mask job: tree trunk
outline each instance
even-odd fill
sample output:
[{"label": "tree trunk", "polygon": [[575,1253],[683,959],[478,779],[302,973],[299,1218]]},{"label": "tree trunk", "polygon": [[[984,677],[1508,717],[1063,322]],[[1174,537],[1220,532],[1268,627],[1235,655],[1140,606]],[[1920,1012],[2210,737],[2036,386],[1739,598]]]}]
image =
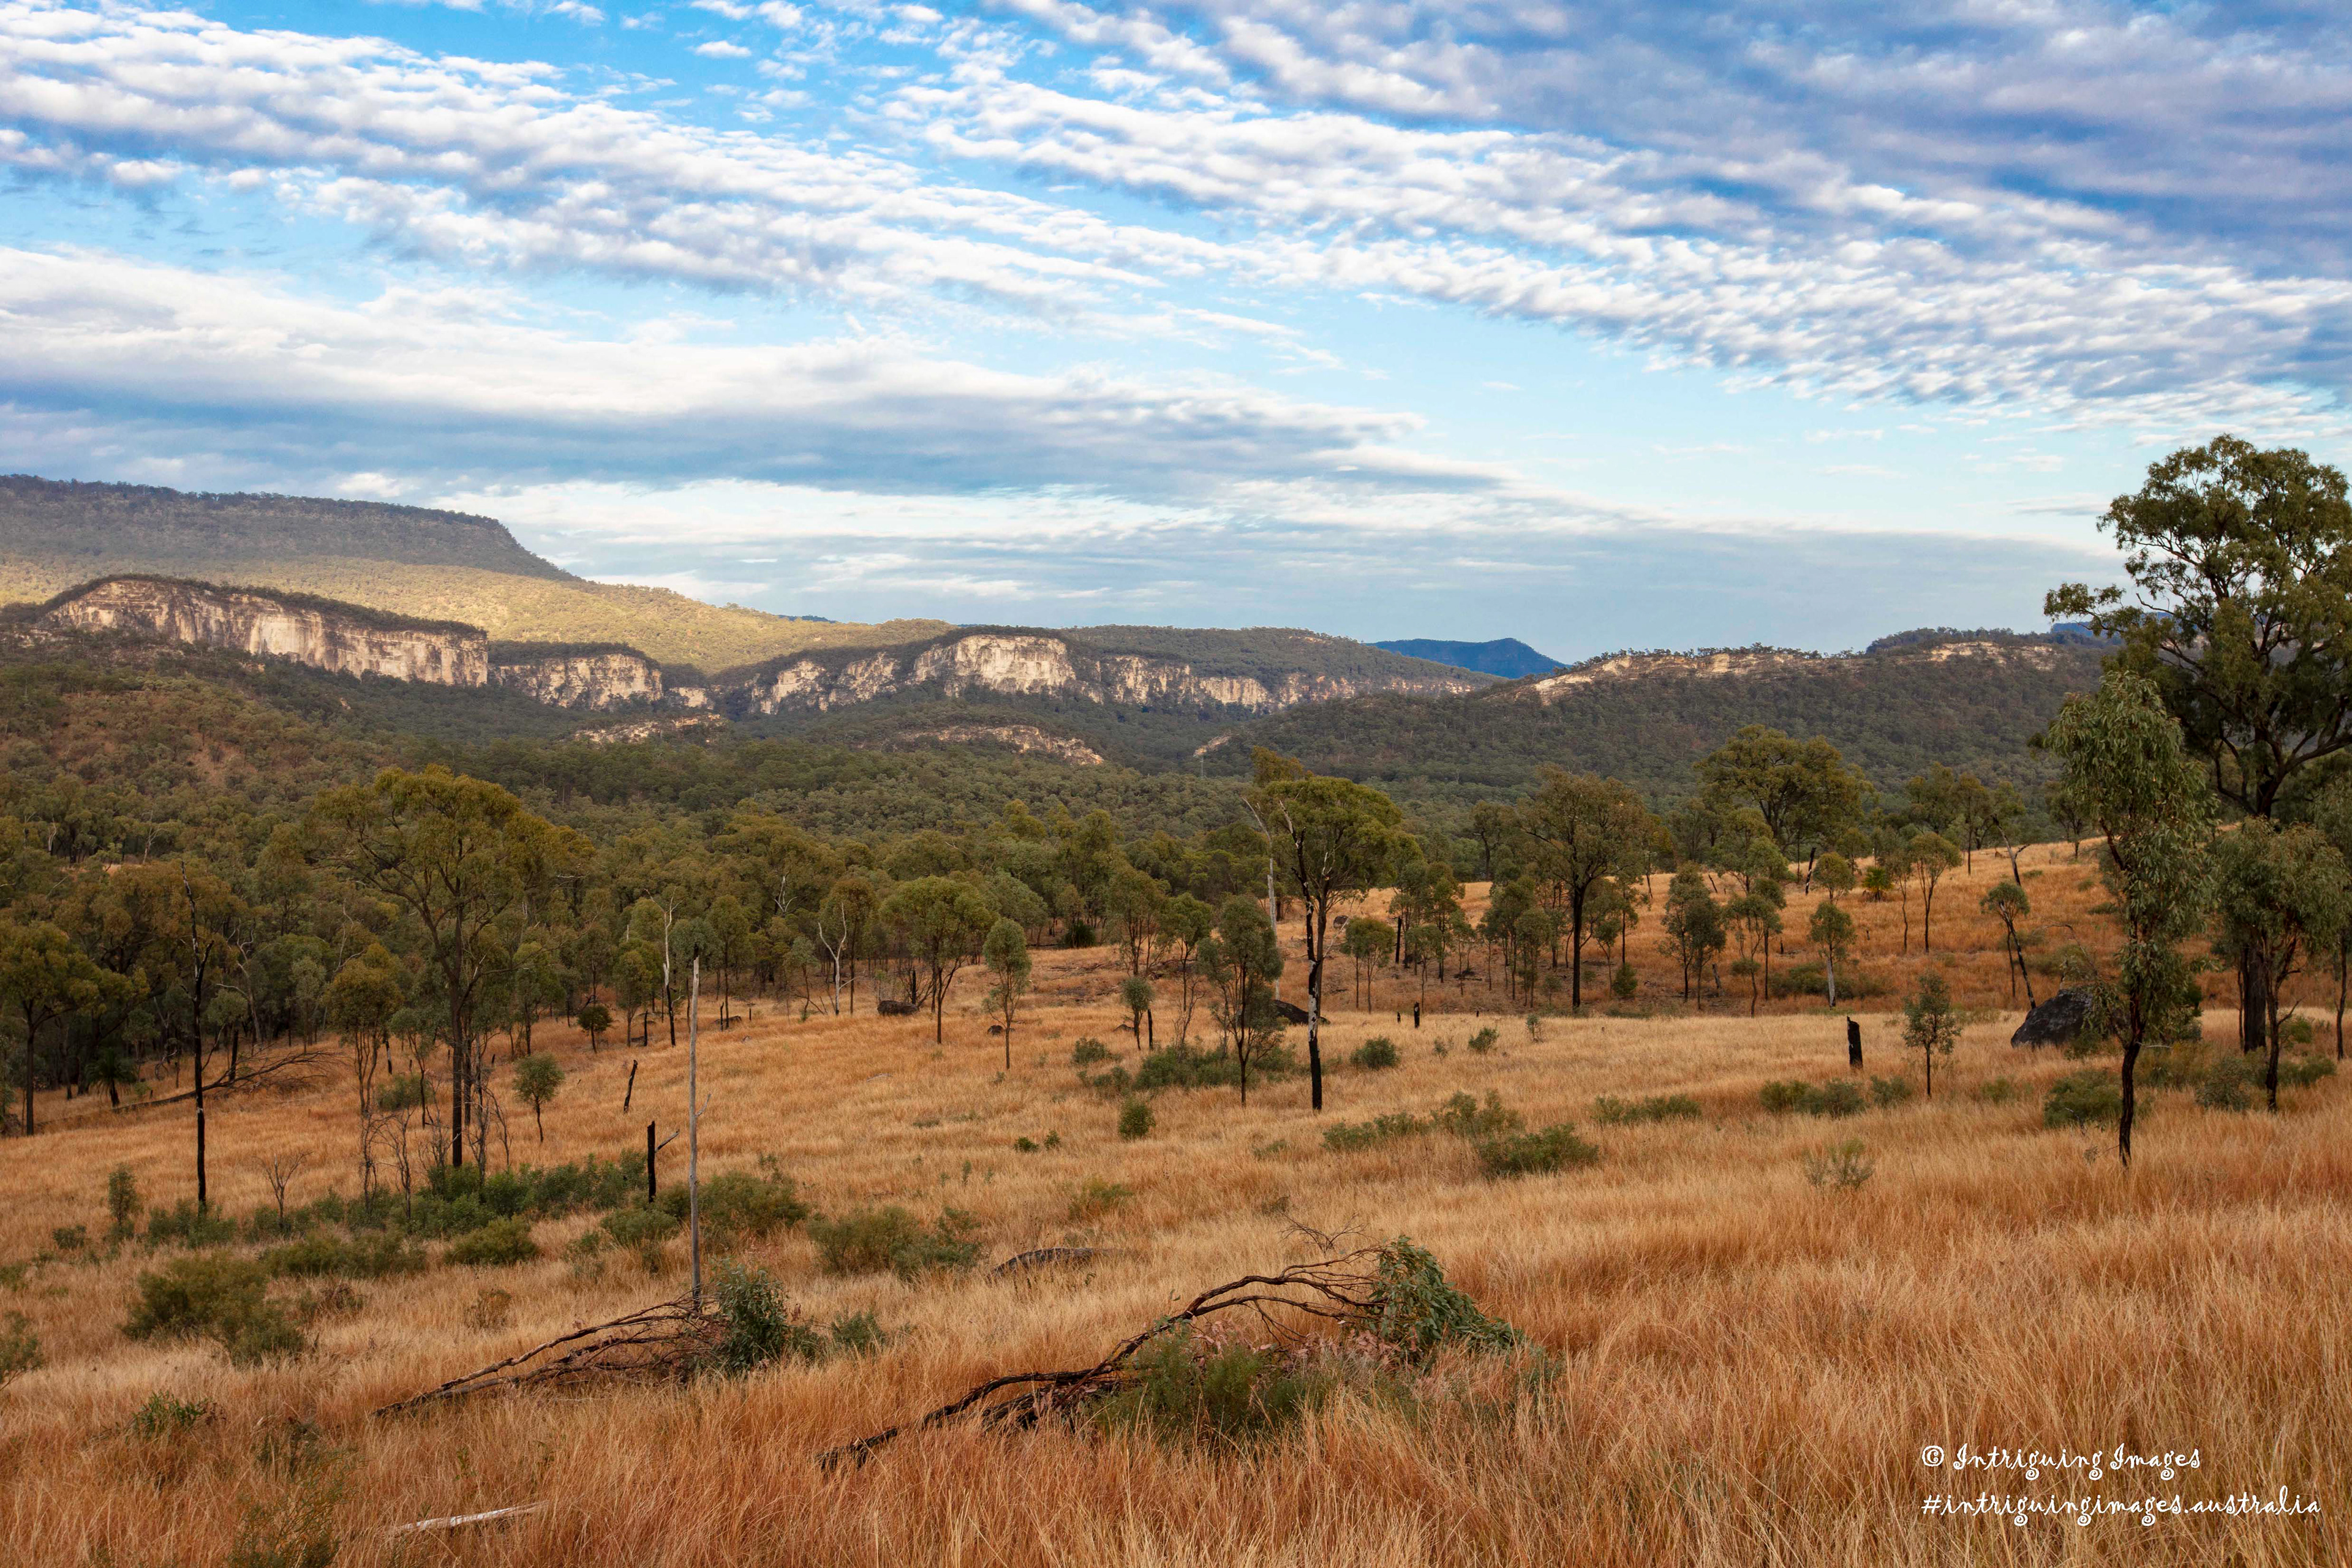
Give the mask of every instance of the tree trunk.
[{"label": "tree trunk", "polygon": [[1319,1048],[1319,1030],[1328,913],[1328,897],[1313,900],[1307,911],[1307,934],[1309,945],[1308,1001],[1308,1045],[1311,1109],[1319,1112],[1323,1105],[1322,1068]]}]

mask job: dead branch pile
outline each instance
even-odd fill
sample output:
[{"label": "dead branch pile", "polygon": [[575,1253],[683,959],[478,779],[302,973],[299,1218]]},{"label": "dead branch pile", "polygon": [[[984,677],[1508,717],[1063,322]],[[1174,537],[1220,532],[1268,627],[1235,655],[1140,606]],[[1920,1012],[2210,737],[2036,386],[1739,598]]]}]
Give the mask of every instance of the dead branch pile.
[{"label": "dead branch pile", "polygon": [[1130,1385],[1135,1381],[1134,1362],[1139,1352],[1165,1334],[1218,1313],[1243,1309],[1255,1313],[1279,1343],[1298,1343],[1316,1320],[1352,1330],[1380,1325],[1392,1268],[1384,1268],[1397,1244],[1286,1268],[1277,1274],[1246,1276],[1203,1291],[1182,1308],[1122,1342],[1097,1363],[1079,1369],[1008,1374],[988,1380],[908,1426],[896,1426],[817,1455],[818,1465],[829,1470],[845,1460],[858,1465],[904,1432],[929,1429],[976,1410],[983,1427],[1029,1426],[1050,1415],[1066,1415]]},{"label": "dead branch pile", "polygon": [[713,1351],[724,1334],[724,1321],[711,1300],[684,1296],[604,1322],[577,1328],[520,1353],[452,1380],[424,1393],[376,1409],[372,1415],[385,1415],[439,1401],[494,1391],[516,1391],[593,1380],[655,1381],[683,1376]]}]

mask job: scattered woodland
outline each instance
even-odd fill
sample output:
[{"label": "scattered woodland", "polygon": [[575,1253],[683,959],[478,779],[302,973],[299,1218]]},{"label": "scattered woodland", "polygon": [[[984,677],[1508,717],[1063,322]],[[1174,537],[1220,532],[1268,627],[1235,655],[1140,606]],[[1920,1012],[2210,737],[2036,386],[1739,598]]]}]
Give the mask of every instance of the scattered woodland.
[{"label": "scattered woodland", "polygon": [[[1238,777],[771,740],[583,747],[521,727],[496,743],[428,721],[454,694],[358,683],[183,649],[38,642],[0,659],[0,1071],[9,1122],[0,1161],[0,1537],[29,1561],[136,1564],[932,1563],[2315,1563],[2339,1560],[2351,1424],[2325,1350],[2344,1329],[2352,1112],[2337,1078],[2352,921],[2352,512],[2335,470],[2224,439],[2169,457],[2110,512],[2131,589],[2055,588],[2052,613],[2089,623],[2101,651],[2033,724],[2031,776],[1930,755],[1908,772],[1864,768],[1827,735],[1740,722],[1685,762],[1675,788],[1555,761],[1475,799],[1416,800],[1259,745]],[[1921,1499],[2026,1485],[1923,1468],[1923,1446],[2199,1450],[2184,1479],[2106,1489],[2310,1501],[2175,1518],[1925,1517]]]}]

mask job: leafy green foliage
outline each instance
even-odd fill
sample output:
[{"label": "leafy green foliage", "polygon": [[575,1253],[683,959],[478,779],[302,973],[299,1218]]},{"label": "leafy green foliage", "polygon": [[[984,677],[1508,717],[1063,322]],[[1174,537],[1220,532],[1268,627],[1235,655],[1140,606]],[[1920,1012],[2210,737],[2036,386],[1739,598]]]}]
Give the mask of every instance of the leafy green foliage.
[{"label": "leafy green foliage", "polygon": [[1874,1164],[1866,1158],[1866,1146],[1861,1139],[1851,1139],[1820,1148],[1803,1156],[1803,1166],[1808,1182],[1814,1186],[1843,1192],[1858,1192],[1874,1174]]},{"label": "leafy green foliage", "polygon": [[47,1364],[38,1338],[33,1331],[27,1316],[20,1311],[9,1311],[0,1321],[0,1389],[15,1379]]},{"label": "leafy green foliage", "polygon": [[1558,1123],[1535,1131],[1500,1136],[1477,1143],[1476,1152],[1481,1166],[1488,1176],[1513,1176],[1549,1173],[1596,1163],[1600,1157],[1599,1149],[1577,1136],[1571,1123]]},{"label": "leafy green foliage", "polygon": [[1326,1127],[1321,1137],[1326,1147],[1335,1152],[1357,1152],[1408,1137],[1422,1135],[1431,1131],[1433,1124],[1409,1112],[1392,1112],[1359,1123],[1338,1122]]},{"label": "leafy green foliage", "polygon": [[1396,1068],[1400,1062],[1399,1052],[1393,1041],[1385,1037],[1373,1037],[1351,1053],[1348,1059],[1350,1066],[1362,1070],[1383,1070]]},{"label": "leafy green foliage", "polygon": [[957,1270],[970,1268],[978,1260],[979,1245],[970,1238],[979,1225],[974,1216],[949,1207],[927,1228],[908,1210],[896,1205],[853,1211],[837,1218],[818,1216],[809,1220],[809,1234],[817,1246],[821,1265],[830,1273],[847,1274],[889,1271],[909,1279],[933,1270]]},{"label": "leafy green foliage", "polygon": [[1601,1097],[1594,1101],[1592,1115],[1595,1122],[1603,1125],[1622,1125],[1697,1119],[1703,1114],[1699,1102],[1692,1096],[1676,1094],[1654,1096],[1630,1101],[1612,1097]]},{"label": "leafy green foliage", "polygon": [[1149,1137],[1154,1129],[1155,1118],[1149,1103],[1142,1099],[1131,1097],[1121,1104],[1118,1124],[1118,1136],[1123,1141],[1138,1141]]},{"label": "leafy green foliage", "polygon": [[[811,1215],[810,1206],[797,1196],[795,1184],[774,1168],[772,1159],[761,1174],[735,1170],[713,1176],[700,1183],[698,1199],[703,1233],[711,1246],[723,1251],[748,1240],[802,1225]],[[689,1194],[683,1186],[675,1185],[661,1194],[661,1208],[673,1221],[683,1222],[688,1215]]]},{"label": "leafy green foliage", "polygon": [[260,1262],[274,1277],[376,1279],[422,1272],[430,1265],[425,1251],[387,1232],[341,1238],[320,1232],[262,1253]]},{"label": "leafy green foliage", "polygon": [[2120,1115],[2121,1091],[2114,1076],[2103,1070],[2088,1070],[2066,1075],[2053,1083],[2045,1095],[2042,1110],[2044,1126],[2054,1129],[2090,1125],[2112,1126]]},{"label": "leafy green foliage", "polygon": [[266,1299],[269,1273],[258,1261],[209,1252],[174,1258],[156,1272],[142,1273],[123,1333],[131,1339],[208,1337],[220,1343],[237,1365],[299,1354],[307,1346],[301,1333],[280,1307]]},{"label": "leafy green foliage", "polygon": [[1780,1080],[1766,1084],[1759,1096],[1764,1110],[1776,1114],[1799,1112],[1832,1118],[1842,1118],[1857,1114],[1864,1108],[1864,1095],[1860,1087],[1848,1079],[1834,1079],[1818,1086],[1801,1080]]},{"label": "leafy green foliage", "polygon": [[531,1236],[531,1227],[526,1220],[509,1217],[494,1219],[450,1243],[443,1254],[448,1263],[478,1268],[509,1266],[529,1261],[540,1256],[541,1250]]}]

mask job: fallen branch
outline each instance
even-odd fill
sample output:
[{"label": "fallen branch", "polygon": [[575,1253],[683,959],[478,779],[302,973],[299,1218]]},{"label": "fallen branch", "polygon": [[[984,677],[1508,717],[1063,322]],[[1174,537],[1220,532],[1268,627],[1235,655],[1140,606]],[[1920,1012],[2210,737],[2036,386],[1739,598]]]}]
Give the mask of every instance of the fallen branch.
[{"label": "fallen branch", "polygon": [[385,1533],[395,1536],[415,1532],[446,1530],[535,1514],[544,1510],[550,1506],[546,1500],[490,1510],[479,1513],[427,1520],[390,1527]]},{"label": "fallen branch", "polygon": [[[520,1353],[448,1381],[422,1394],[378,1408],[371,1414],[383,1416],[434,1402],[496,1390],[510,1391],[592,1377],[642,1378],[677,1376],[717,1342],[721,1331],[715,1305],[707,1299],[698,1303],[688,1295],[597,1324],[577,1328]],[[539,1360],[565,1346],[574,1347],[546,1360]]]},{"label": "fallen branch", "polygon": [[[860,1466],[876,1451],[906,1432],[929,1429],[978,1408],[982,1426],[1031,1426],[1047,1415],[1066,1412],[1129,1385],[1134,1355],[1152,1341],[1182,1326],[1220,1312],[1244,1308],[1254,1310],[1278,1340],[1295,1341],[1305,1337],[1298,1328],[1283,1321],[1276,1309],[1342,1324],[1369,1323],[1380,1307],[1376,1267],[1384,1248],[1366,1248],[1333,1258],[1289,1267],[1274,1275],[1251,1275],[1213,1287],[1124,1342],[1092,1366],[1065,1371],[1013,1373],[990,1379],[908,1426],[895,1426],[819,1454],[815,1462],[829,1471],[845,1459]],[[1018,1389],[1007,1398],[993,1397]]]}]

